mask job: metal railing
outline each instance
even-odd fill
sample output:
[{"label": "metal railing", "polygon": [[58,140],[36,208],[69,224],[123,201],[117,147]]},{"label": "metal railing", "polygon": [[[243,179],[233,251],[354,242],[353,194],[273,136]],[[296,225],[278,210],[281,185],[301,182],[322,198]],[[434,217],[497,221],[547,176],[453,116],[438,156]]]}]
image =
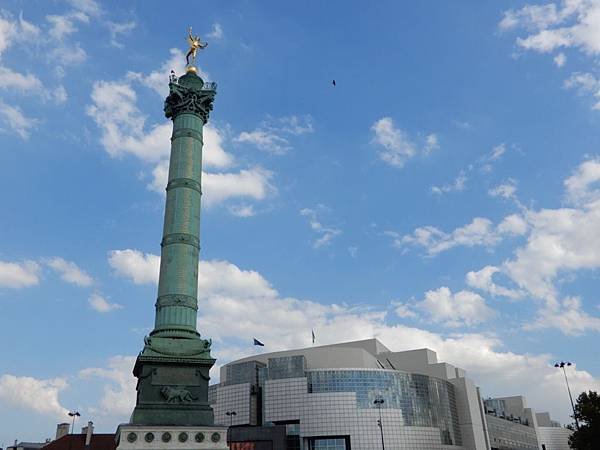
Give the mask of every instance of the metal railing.
[{"label": "metal railing", "polygon": [[217,87],[217,83],[215,82],[205,82],[203,86],[202,90],[209,91],[216,91]]}]

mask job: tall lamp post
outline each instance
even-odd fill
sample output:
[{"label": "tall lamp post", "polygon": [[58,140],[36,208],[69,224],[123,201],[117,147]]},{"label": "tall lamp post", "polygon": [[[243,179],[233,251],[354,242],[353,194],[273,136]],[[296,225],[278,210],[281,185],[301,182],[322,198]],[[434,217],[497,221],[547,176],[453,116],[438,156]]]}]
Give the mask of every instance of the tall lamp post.
[{"label": "tall lamp post", "polygon": [[373,403],[375,404],[379,412],[379,416],[378,425],[380,429],[381,438],[382,446],[382,450],[385,450],[384,438],[383,431],[382,422],[381,409],[384,402],[384,400],[381,396],[377,396]]},{"label": "tall lamp post", "polygon": [[573,364],[570,362],[565,362],[561,361],[559,364],[559,362],[555,363],[554,367],[557,368],[562,368],[564,375],[567,387],[570,400],[572,408],[576,426],[577,429],[579,429],[579,426],[577,418],[576,419],[574,404],[567,376],[565,367],[567,366],[571,366]]},{"label": "tall lamp post", "polygon": [[76,418],[76,417],[80,417],[80,413],[77,411],[70,411],[68,414],[68,416],[72,417],[72,421],[71,434],[75,433],[74,432],[74,425]]},{"label": "tall lamp post", "polygon": [[237,415],[238,414],[234,411],[227,411],[225,414],[230,417],[230,427],[232,427],[233,419],[233,417]]}]

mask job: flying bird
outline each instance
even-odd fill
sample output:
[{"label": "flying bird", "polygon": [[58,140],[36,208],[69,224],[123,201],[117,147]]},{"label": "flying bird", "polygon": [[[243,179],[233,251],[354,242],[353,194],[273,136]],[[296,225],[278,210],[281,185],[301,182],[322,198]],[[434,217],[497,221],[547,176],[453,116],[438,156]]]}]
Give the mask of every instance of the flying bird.
[{"label": "flying bird", "polygon": [[336,86],[336,82],[334,78],[332,81],[332,85],[335,86]]}]

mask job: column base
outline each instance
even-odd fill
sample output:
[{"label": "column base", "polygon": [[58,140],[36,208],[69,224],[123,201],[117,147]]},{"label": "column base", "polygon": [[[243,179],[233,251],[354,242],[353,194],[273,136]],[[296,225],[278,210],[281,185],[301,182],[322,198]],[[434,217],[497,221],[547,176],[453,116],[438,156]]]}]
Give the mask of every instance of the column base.
[{"label": "column base", "polygon": [[227,427],[219,426],[191,426],[187,427],[173,426],[154,426],[127,424],[123,424],[118,427],[116,434],[117,450],[223,450],[228,449],[227,440]]},{"label": "column base", "polygon": [[132,425],[163,426],[211,426],[215,423],[213,411],[208,402],[209,371],[216,360],[209,358],[197,358],[185,356],[146,356],[142,353],[137,359],[134,369],[134,375],[138,378],[137,389],[137,402],[130,421]]}]

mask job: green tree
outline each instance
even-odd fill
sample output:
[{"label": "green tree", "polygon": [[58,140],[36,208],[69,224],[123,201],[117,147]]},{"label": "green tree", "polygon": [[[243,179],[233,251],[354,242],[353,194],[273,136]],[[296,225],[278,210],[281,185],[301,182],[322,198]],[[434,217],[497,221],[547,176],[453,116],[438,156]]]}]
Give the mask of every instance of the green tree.
[{"label": "green tree", "polygon": [[575,430],[569,440],[570,447],[577,450],[597,450],[600,445],[600,397],[596,391],[582,392],[577,399],[575,407],[575,417],[579,424],[579,428]]}]

